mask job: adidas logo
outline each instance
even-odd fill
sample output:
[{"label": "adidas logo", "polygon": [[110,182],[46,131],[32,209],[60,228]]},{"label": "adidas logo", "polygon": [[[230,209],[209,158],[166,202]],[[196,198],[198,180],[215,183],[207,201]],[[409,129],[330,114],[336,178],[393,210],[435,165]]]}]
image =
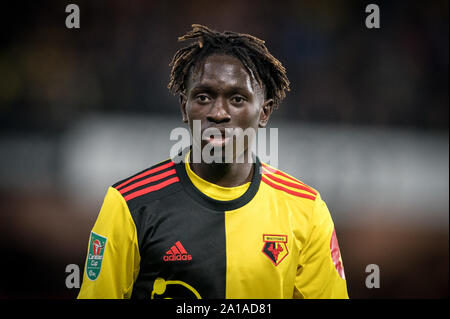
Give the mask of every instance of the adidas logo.
[{"label": "adidas logo", "polygon": [[180,241],[178,241],[168,250],[163,258],[164,261],[183,261],[192,260],[192,255],[188,254],[184,247],[182,245]]}]

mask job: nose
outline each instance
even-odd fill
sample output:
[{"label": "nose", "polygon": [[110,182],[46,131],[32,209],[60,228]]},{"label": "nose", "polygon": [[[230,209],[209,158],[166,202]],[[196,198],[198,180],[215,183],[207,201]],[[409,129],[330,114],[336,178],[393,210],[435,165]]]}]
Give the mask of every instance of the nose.
[{"label": "nose", "polygon": [[231,118],[227,110],[226,101],[222,98],[217,98],[212,105],[212,106],[207,115],[207,120],[211,122],[218,123],[224,123],[229,122]]}]

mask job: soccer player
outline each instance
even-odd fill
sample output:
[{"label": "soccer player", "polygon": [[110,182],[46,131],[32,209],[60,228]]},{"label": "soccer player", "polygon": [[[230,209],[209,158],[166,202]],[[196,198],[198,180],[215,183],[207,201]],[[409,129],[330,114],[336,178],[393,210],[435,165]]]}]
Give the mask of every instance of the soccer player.
[{"label": "soccer player", "polygon": [[[260,161],[257,156],[249,157],[250,147],[248,140],[241,152],[235,147],[236,139],[225,137],[226,129],[256,129],[265,127],[273,110],[277,108],[289,89],[289,83],[284,67],[268,51],[263,41],[250,35],[231,32],[221,33],[200,25],[193,25],[193,29],[178,40],[182,41],[191,40],[191,44],[179,50],[173,58],[169,89],[180,96],[182,119],[193,130],[194,121],[200,121],[202,131],[212,128],[217,128],[221,134],[195,142],[176,159],[170,158],[119,182],[109,188],[97,220],[91,232],[82,286],[77,298],[348,298],[345,276],[333,222],[326,205],[317,191],[291,176]],[[193,153],[208,146],[225,148],[231,144],[233,161],[207,163],[203,158],[199,161],[193,161]]]}]

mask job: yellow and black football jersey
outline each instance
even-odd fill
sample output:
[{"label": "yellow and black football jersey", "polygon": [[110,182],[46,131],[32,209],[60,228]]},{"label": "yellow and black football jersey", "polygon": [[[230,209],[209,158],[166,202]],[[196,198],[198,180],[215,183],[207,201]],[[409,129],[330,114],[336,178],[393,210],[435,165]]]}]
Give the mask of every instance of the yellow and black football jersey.
[{"label": "yellow and black football jersey", "polygon": [[261,162],[256,158],[251,182],[234,188],[221,187],[203,180],[191,170],[187,161],[177,158],[164,161],[115,184],[108,189],[103,205],[91,233],[82,284],[78,298],[138,298],[142,299],[169,298],[348,298],[347,289],[342,260],[332,219],[326,205],[317,191],[289,175]]}]

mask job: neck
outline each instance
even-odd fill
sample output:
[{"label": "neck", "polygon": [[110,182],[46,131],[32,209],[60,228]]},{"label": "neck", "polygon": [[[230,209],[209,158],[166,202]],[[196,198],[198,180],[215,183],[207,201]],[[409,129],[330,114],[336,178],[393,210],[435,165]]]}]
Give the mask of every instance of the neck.
[{"label": "neck", "polygon": [[[202,161],[198,163],[193,163],[192,156],[192,151],[189,157],[190,166],[193,172],[203,179],[211,183],[224,187],[234,187],[242,185],[252,180],[254,167],[253,163],[247,161],[247,160],[242,163],[236,163],[236,160],[232,163],[206,163]],[[248,149],[242,155],[246,160],[248,157]]]}]

